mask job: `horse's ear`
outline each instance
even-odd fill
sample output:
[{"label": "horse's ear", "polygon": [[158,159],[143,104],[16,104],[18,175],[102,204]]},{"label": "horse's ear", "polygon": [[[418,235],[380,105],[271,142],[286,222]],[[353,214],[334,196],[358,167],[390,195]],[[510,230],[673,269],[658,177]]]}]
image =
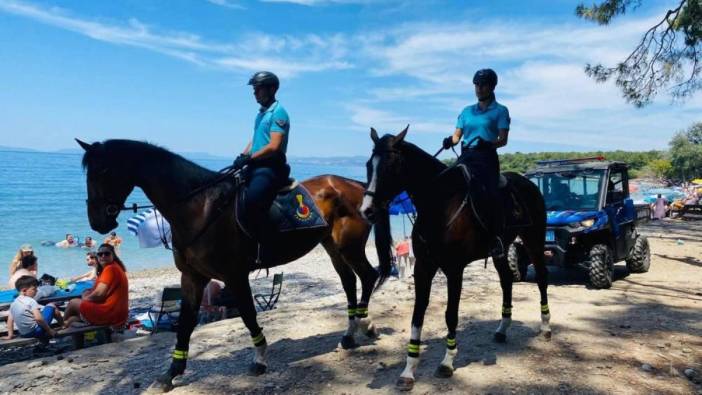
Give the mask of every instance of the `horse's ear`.
[{"label": "horse's ear", "polygon": [[397,144],[403,141],[408,131],[409,125],[409,123],[405,128],[405,129],[400,132],[395,138],[395,140],[394,144]]},{"label": "horse's ear", "polygon": [[76,138],[75,137],[76,142],[87,152],[91,150],[92,146],[91,145]]},{"label": "horse's ear", "polygon": [[373,141],[373,142],[377,144],[379,140],[378,134],[376,130],[372,127],[371,126],[371,131],[370,136]]}]

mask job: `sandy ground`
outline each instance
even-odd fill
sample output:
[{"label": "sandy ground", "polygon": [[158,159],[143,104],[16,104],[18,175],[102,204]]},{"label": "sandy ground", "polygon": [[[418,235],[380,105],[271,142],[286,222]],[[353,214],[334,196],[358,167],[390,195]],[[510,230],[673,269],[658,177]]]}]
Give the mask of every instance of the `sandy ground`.
[{"label": "sandy ground", "polygon": [[[616,266],[614,287],[606,291],[586,288],[586,273],[551,268],[550,304],[554,334],[550,342],[538,336],[539,310],[538,290],[534,282],[515,284],[512,327],[506,344],[495,344],[491,338],[499,319],[501,293],[494,268],[475,261],[465,271],[457,338],[459,350],[454,377],[446,380],[432,376],[444,353],[443,337],[446,333],[443,315],[446,298],[445,278],[440,274],[436,277],[423,332],[421,356],[414,393],[621,393],[625,394],[658,393],[702,394],[702,237],[702,221],[663,221],[645,226],[652,246],[652,264],[649,273],[628,275],[622,262]],[[247,376],[252,351],[248,332],[238,318],[197,327],[192,338],[188,370],[172,393],[332,393],[336,394],[395,393],[394,384],[403,367],[414,295],[411,281],[394,280],[387,283],[373,298],[369,311],[382,335],[374,341],[357,334],[361,347],[347,352],[336,346],[346,326],[345,301],[339,280],[323,250],[317,250],[299,260],[271,272],[285,271],[284,290],[276,310],[258,315],[269,343],[269,373],[259,377]],[[176,337],[171,332],[159,334],[33,360],[0,366],[0,392],[141,393],[167,367]],[[173,268],[131,274],[133,305],[148,304],[157,290],[178,280]],[[261,287],[270,283],[270,278],[255,280]],[[367,253],[375,261],[371,247]]]}]

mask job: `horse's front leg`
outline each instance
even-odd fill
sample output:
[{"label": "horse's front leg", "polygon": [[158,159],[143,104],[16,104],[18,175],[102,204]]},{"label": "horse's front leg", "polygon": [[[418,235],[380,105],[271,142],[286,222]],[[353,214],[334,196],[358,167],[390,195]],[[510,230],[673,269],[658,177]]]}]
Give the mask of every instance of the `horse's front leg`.
[{"label": "horse's front leg", "polygon": [[181,277],[181,286],[183,298],[181,302],[177,334],[177,341],[169,370],[157,379],[157,387],[166,392],[173,388],[172,379],[184,373],[188,356],[189,344],[191,335],[198,321],[198,314],[204,288],[209,279],[195,273],[182,272]]},{"label": "horse's front leg", "polygon": [[414,375],[419,362],[419,354],[421,339],[421,334],[425,312],[429,302],[429,298],[431,290],[431,284],[438,267],[427,260],[418,259],[415,266],[414,276],[415,290],[415,301],[412,319],[411,331],[411,335],[408,346],[408,354],[405,367],[396,383],[397,390],[408,391],[412,389],[414,385],[415,379]]},{"label": "horse's front leg", "polygon": [[512,300],[513,276],[506,257],[497,259],[493,258],[494,265],[499,275],[500,283],[502,289],[503,297],[500,323],[494,334],[494,339],[496,342],[503,343],[507,341],[507,331],[511,325],[512,321],[511,316]]},{"label": "horse's front leg", "polygon": [[446,378],[451,377],[454,371],[453,362],[457,353],[456,328],[457,329],[459,305],[462,286],[462,267],[459,264],[446,270],[447,281],[448,299],[447,305],[445,313],[445,317],[448,333],[446,339],[446,353],[444,358],[435,372],[435,377]]},{"label": "horse's front leg", "polygon": [[249,368],[250,375],[260,375],[266,372],[267,368],[266,356],[267,346],[267,342],[261,327],[258,325],[256,317],[257,315],[248,278],[248,272],[238,272],[226,282],[227,286],[231,286],[232,291],[242,320],[249,331],[255,349],[253,361]]}]

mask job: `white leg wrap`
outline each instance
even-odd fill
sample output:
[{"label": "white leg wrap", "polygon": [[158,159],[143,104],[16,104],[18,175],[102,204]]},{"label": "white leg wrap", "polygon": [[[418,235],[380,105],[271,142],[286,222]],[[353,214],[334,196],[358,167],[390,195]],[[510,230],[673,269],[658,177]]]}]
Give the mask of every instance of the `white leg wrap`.
[{"label": "white leg wrap", "polygon": [[503,317],[501,320],[496,332],[506,335],[506,333],[510,326],[511,326],[512,320],[510,317]]},{"label": "white leg wrap", "polygon": [[414,380],[414,374],[418,365],[419,361],[419,358],[415,358],[413,357],[407,356],[406,362],[406,366],[402,373],[401,373],[400,377],[407,378]]},{"label": "white leg wrap", "polygon": [[541,331],[544,332],[551,332],[550,321],[550,313],[546,314],[542,314],[541,317]]},{"label": "white leg wrap", "polygon": [[359,322],[358,324],[358,319],[354,318],[355,319],[349,319],[348,322],[348,327],[346,331],[345,336],[354,336],[355,332],[358,330]]},{"label": "white leg wrap", "polygon": [[255,347],[254,362],[255,363],[261,364],[267,367],[266,358],[267,344],[263,343],[265,344],[258,346]]},{"label": "white leg wrap", "polygon": [[446,353],[443,360],[442,359],[441,365],[451,368],[453,371],[453,362],[458,351],[457,347],[452,350],[447,348]]}]

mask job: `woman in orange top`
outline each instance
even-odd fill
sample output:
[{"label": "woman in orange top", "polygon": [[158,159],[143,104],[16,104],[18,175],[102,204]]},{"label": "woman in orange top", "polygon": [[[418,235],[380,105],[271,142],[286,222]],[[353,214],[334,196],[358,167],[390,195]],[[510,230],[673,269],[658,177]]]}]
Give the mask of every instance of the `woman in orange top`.
[{"label": "woman in orange top", "polygon": [[98,249],[97,254],[98,258],[97,277],[94,287],[84,293],[82,299],[73,299],[68,304],[64,318],[67,326],[74,322],[81,320],[93,325],[123,326],[128,320],[128,283],[125,266],[117,256],[114,247],[109,244],[102,244]]}]

